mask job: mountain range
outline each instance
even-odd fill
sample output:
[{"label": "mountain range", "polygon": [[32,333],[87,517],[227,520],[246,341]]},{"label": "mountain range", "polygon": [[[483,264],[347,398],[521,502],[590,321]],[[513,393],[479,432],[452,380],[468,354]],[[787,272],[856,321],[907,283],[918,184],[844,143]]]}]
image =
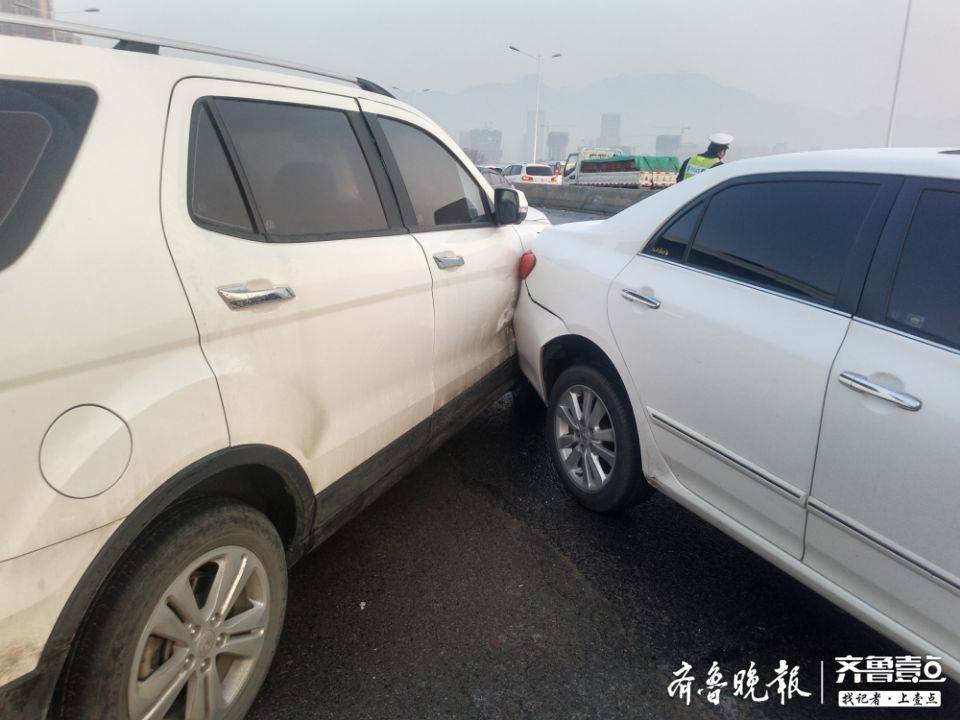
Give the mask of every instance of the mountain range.
[{"label": "mountain range", "polygon": [[[570,150],[597,142],[601,113],[619,113],[621,117],[621,144],[632,146],[637,153],[653,153],[657,134],[677,134],[685,126],[684,142],[705,145],[709,133],[728,132],[737,138],[730,157],[743,157],[771,152],[816,148],[877,146],[885,140],[887,113],[880,107],[871,107],[854,116],[844,116],[829,111],[762,98],[744,90],[723,85],[705,75],[686,73],[657,74],[619,75],[581,86],[543,85],[541,99],[541,132],[552,130],[568,131]],[[438,91],[410,93],[397,92],[399,97],[423,110],[457,140],[462,131],[487,126],[503,131],[503,160],[525,160],[530,152],[523,145],[528,113],[534,110],[536,91],[536,75],[530,75],[509,83],[487,83],[453,93]]]}]

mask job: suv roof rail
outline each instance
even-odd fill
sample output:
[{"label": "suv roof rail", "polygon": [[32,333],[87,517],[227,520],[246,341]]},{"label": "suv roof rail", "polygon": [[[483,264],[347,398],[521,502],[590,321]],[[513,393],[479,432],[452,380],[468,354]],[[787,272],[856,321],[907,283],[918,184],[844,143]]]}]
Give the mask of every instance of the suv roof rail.
[{"label": "suv roof rail", "polygon": [[0,24],[10,24],[118,40],[114,49],[154,54],[159,54],[159,48],[165,48],[243,61],[266,66],[293,70],[353,84],[363,90],[395,98],[392,94],[378,84],[362,78],[326,70],[290,61],[233,51],[227,49],[130,33],[123,31],[78,24],[61,22],[37,17],[5,13],[0,13]]}]

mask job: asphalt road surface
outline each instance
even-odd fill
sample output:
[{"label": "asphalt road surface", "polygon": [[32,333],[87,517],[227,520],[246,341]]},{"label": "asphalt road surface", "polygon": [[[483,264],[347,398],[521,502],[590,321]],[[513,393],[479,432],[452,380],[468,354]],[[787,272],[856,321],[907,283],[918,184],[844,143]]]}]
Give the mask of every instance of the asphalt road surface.
[{"label": "asphalt road surface", "polygon": [[[275,663],[250,717],[255,720],[307,719],[392,720],[447,718],[576,720],[702,718],[896,718],[904,720],[958,717],[960,693],[954,683],[923,688],[943,690],[946,709],[839,710],[832,658],[848,655],[897,655],[903,651],[662,495],[618,516],[599,516],[573,503],[549,466],[542,435],[543,412],[520,416],[508,395],[473,422],[355,520],[292,569],[286,623]],[[775,695],[762,704],[732,697],[732,674],[754,662],[760,677],[759,697],[781,659],[799,667],[799,688],[812,694],[780,704]],[[668,683],[684,661],[691,665],[695,681],[690,705],[668,694]],[[697,694],[713,661],[718,662],[726,685],[716,706]],[[825,705],[820,704],[820,661],[827,666]]]}]

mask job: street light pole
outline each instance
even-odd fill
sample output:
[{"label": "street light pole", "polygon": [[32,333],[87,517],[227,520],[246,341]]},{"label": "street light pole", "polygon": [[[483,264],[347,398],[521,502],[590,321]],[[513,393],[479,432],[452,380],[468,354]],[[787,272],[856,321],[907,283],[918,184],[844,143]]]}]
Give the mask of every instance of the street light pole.
[{"label": "street light pole", "polygon": [[895,114],[898,92],[900,81],[911,14],[912,6],[912,0],[907,0],[907,5],[899,56],[895,79],[888,124],[886,143],[887,147],[892,147]]},{"label": "street light pole", "polygon": [[532,158],[531,162],[537,163],[538,138],[540,119],[540,102],[542,78],[541,67],[541,57],[538,52],[537,59],[537,86],[535,110],[533,136]]},{"label": "street light pole", "polygon": [[[532,156],[531,162],[535,163],[537,159],[538,142],[539,138],[540,112],[541,89],[542,79],[542,55],[538,52],[535,56],[511,45],[508,49],[515,51],[528,57],[535,60],[537,64],[537,80],[536,101],[534,119]],[[553,53],[549,59],[553,59],[561,57],[561,53]]]}]

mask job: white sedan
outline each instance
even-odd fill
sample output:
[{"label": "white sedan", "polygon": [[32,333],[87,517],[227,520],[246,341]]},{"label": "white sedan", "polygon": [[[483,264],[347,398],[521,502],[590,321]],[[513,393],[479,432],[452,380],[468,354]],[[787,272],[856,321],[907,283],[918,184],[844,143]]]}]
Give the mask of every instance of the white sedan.
[{"label": "white sedan", "polygon": [[960,257],[960,157],[954,152],[931,150],[860,150],[785,155],[728,164],[662,191],[608,220],[549,227],[524,265],[528,275],[515,322],[522,370],[548,406],[546,430],[555,468],[578,502],[607,513],[634,504],[658,489],[867,623],[919,655],[940,657],[946,673],[960,678]]}]

